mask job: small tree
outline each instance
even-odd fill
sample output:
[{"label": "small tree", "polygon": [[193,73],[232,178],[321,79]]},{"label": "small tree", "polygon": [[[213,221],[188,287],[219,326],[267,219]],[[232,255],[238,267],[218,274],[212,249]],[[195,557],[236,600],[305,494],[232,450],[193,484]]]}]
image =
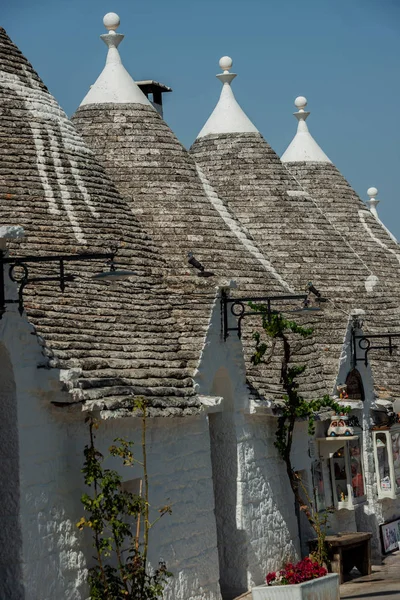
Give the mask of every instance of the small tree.
[{"label": "small tree", "polygon": [[[117,471],[103,468],[104,456],[95,448],[95,431],[99,426],[99,422],[92,416],[88,416],[90,443],[84,449],[85,460],[83,470],[85,484],[91,488],[91,494],[83,493],[81,500],[87,514],[76,524],[80,530],[87,528],[92,531],[96,565],[89,570],[88,580],[91,600],[154,600],[161,597],[167,581],[171,574],[167,570],[164,563],[160,563],[157,569],[150,572],[148,566],[149,531],[160,518],[171,511],[169,506],[160,507],[158,517],[151,523],[149,519],[149,491],[146,446],[147,402],[143,397],[135,401],[135,409],[140,411],[142,419],[142,461],[138,461],[134,456],[132,450],[133,443],[118,437],[109,449],[110,456],[120,458],[124,466],[133,467],[135,463],[141,467],[144,484],[143,494],[134,494],[122,488],[122,478]],[[143,525],[141,533],[141,520]]]},{"label": "small tree", "polygon": [[262,342],[260,332],[256,332],[252,335],[256,343],[255,351],[251,359],[254,366],[262,363],[267,364],[272,360],[278,339],[283,343],[283,353],[281,363],[281,381],[285,394],[283,398],[284,402],[278,421],[275,445],[284,461],[290,484],[299,508],[306,516],[317,537],[317,548],[314,557],[321,566],[326,559],[325,541],[328,516],[332,509],[320,512],[316,508],[312,498],[298,474],[294,471],[291,460],[291,454],[295,424],[300,419],[308,419],[308,434],[312,436],[315,432],[315,416],[321,408],[328,407],[338,413],[349,412],[348,408],[342,407],[327,395],[320,399],[308,401],[304,399],[298,391],[299,386],[297,378],[306,371],[306,366],[291,365],[292,350],[289,338],[290,333],[296,334],[303,338],[309,337],[313,332],[312,328],[305,328],[292,321],[288,320],[281,314],[271,314],[266,305],[249,303],[251,308],[262,315],[262,326],[267,336],[271,339],[272,343]]}]

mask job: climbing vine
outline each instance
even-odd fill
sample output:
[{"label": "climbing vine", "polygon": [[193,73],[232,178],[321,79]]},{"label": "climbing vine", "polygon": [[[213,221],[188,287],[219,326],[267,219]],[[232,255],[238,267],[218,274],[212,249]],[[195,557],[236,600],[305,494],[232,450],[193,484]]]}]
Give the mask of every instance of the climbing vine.
[{"label": "climbing vine", "polygon": [[140,466],[143,485],[143,489],[137,495],[123,488],[121,475],[116,471],[103,467],[104,456],[95,448],[95,432],[99,427],[99,421],[90,415],[86,420],[89,427],[89,443],[84,450],[85,462],[82,470],[85,483],[90,489],[90,493],[84,493],[80,499],[86,512],[76,525],[81,530],[86,528],[92,531],[96,565],[89,569],[88,578],[91,600],[154,600],[161,597],[168,578],[172,575],[167,571],[165,563],[160,563],[157,569],[151,570],[148,565],[149,534],[151,529],[160,518],[172,511],[168,505],[159,509],[158,516],[152,523],[149,519],[149,491],[146,446],[147,414],[147,401],[143,398],[138,398],[135,403],[135,409],[141,413],[142,432],[141,443],[142,456],[140,461],[135,458],[132,449],[133,443],[120,438],[115,439],[109,450],[110,457],[119,457],[125,467]]},{"label": "climbing vine", "polygon": [[299,507],[306,516],[317,537],[317,549],[315,555],[316,559],[321,566],[326,558],[325,544],[326,528],[329,513],[332,509],[318,513],[315,504],[300,477],[292,468],[291,455],[295,425],[298,420],[308,420],[308,435],[313,435],[315,431],[315,416],[323,408],[328,408],[338,413],[345,413],[350,410],[340,405],[327,395],[319,399],[309,401],[304,399],[298,390],[299,386],[297,378],[307,370],[305,365],[291,365],[292,349],[288,334],[292,333],[304,338],[312,335],[313,329],[300,326],[294,321],[286,319],[281,313],[270,314],[266,305],[249,303],[253,311],[259,312],[262,317],[262,328],[269,339],[269,343],[262,341],[259,331],[252,334],[255,341],[255,350],[251,360],[254,365],[269,363],[274,355],[278,340],[282,342],[283,352],[281,362],[281,375],[280,380],[284,390],[283,405],[278,420],[275,445],[284,461],[290,484]]}]

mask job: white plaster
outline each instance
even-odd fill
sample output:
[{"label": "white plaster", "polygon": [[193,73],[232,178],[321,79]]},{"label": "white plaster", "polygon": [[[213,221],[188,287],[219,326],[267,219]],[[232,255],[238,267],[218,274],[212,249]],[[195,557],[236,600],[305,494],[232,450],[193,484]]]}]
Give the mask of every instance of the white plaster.
[{"label": "white plaster", "polygon": [[236,100],[231,87],[231,82],[236,76],[236,74],[228,72],[232,66],[232,60],[228,57],[222,57],[220,61],[220,65],[225,71],[217,76],[223,84],[223,86],[219,100],[211,115],[197,137],[198,138],[204,137],[211,134],[238,133],[258,133],[257,129],[244,112]]},{"label": "white plaster", "polygon": [[59,150],[58,141],[53,130],[49,125],[46,128],[50,143],[50,149],[54,165],[57,167],[54,171],[55,172],[63,204],[68,216],[73,231],[77,241],[86,245],[86,241],[74,211],[68,184],[64,175],[64,169]]},{"label": "white plaster", "polygon": [[[114,13],[108,13],[104,18],[104,23],[109,33],[100,36],[108,48],[108,52],[105,66],[102,72],[81,103],[81,106],[92,104],[111,103],[133,103],[151,106],[153,105],[139,88],[123,65],[118,50],[118,46],[124,37],[122,34],[115,33],[115,29],[119,26],[119,17]],[[108,19],[109,15],[113,16]]]},{"label": "white plaster", "polygon": [[[213,309],[200,363],[195,375],[196,388],[199,394],[224,397],[223,411],[209,415],[215,499],[215,508],[219,546],[222,592],[228,597],[236,597],[253,585],[263,583],[266,572],[279,568],[286,559],[299,557],[298,529],[294,508],[294,501],[284,466],[274,446],[277,418],[249,414],[251,403],[246,382],[246,372],[241,341],[234,332],[224,342],[221,338],[220,305],[216,302]],[[234,315],[229,315],[229,327],[236,321]]]},{"label": "white plaster", "polygon": [[207,413],[220,412],[223,410],[223,406],[224,398],[221,396],[209,396],[199,395],[198,398],[200,402],[204,408]]},{"label": "white plaster", "polygon": [[45,197],[48,203],[49,213],[53,215],[59,215],[60,211],[57,205],[53,190],[48,180],[44,146],[39,128],[31,131],[36,150],[36,163],[39,175],[44,192]]},{"label": "white plaster", "polygon": [[272,416],[274,415],[274,404],[272,401],[268,400],[255,399],[250,399],[249,412],[251,414],[267,415]]},{"label": "white plaster", "polygon": [[82,195],[84,200],[93,216],[97,218],[100,216],[95,207],[91,199],[91,197],[80,175],[80,171],[78,167],[78,163],[71,157],[69,157],[69,162],[71,166],[71,172],[74,178],[76,184]]},{"label": "white plaster", "polygon": [[[58,153],[58,143],[54,133],[54,129],[61,134],[62,146],[66,153],[71,166],[71,171],[86,204],[94,216],[98,216],[86,188],[77,171],[76,162],[72,157],[77,153],[84,154],[92,154],[68,119],[66,115],[54,98],[43,90],[38,81],[24,68],[25,73],[32,87],[27,87],[24,81],[16,75],[0,70],[0,85],[8,87],[18,95],[24,104],[28,112],[33,118],[29,123],[36,149],[36,162],[40,179],[48,205],[50,214],[59,215],[60,211],[54,192],[47,175],[47,161],[42,136],[43,127],[49,132],[55,143],[51,150]],[[82,240],[81,232],[71,208],[70,198],[62,194],[62,199],[67,201],[66,209],[78,241]]]},{"label": "white plaster", "polygon": [[306,191],[298,190],[287,190],[286,194],[287,193],[290,197],[306,197],[309,195]]},{"label": "white plaster", "polygon": [[24,237],[25,233],[23,227],[16,225],[14,226],[0,226],[0,238],[9,240],[12,239],[21,239]]},{"label": "white plaster", "polygon": [[285,289],[291,293],[295,293],[293,288],[284,280],[265,257],[252,239],[250,235],[244,227],[229,210],[225,203],[220,199],[208,180],[200,166],[196,163],[196,169],[202,184],[205,194],[213,206],[218,212],[230,229],[242,243],[246,248],[257,260],[263,267],[269,273],[280,282]]},{"label": "white plaster", "polygon": [[331,163],[331,161],[314,139],[310,133],[306,124],[306,120],[310,113],[303,110],[307,104],[306,98],[302,97],[297,97],[294,104],[300,109],[294,115],[298,121],[297,133],[280,159],[283,162],[316,162]]},{"label": "white plaster", "polygon": [[16,225],[12,226],[0,226],[0,249],[4,251],[7,247],[7,240],[20,240],[24,238],[25,234],[23,227]]},{"label": "white plaster", "polygon": [[365,284],[365,288],[367,292],[372,292],[377,284],[379,283],[379,279],[377,276],[373,275],[369,275],[366,279],[364,283]]}]

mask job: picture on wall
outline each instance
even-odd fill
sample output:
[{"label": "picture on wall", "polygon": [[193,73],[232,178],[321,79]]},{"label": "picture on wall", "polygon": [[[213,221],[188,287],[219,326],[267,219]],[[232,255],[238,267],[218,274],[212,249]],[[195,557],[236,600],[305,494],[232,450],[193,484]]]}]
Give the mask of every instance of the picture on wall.
[{"label": "picture on wall", "polygon": [[400,535],[400,518],[380,525],[381,533],[382,549],[385,554],[392,552],[399,549]]}]

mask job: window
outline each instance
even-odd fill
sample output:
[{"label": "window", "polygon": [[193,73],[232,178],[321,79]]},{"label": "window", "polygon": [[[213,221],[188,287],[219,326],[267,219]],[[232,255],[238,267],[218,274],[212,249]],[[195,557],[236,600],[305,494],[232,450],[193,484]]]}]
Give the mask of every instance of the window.
[{"label": "window", "polygon": [[333,454],[331,461],[331,467],[334,491],[334,495],[336,499],[336,503],[348,501],[348,487],[347,483],[348,477],[346,466],[346,461],[344,445]]},{"label": "window", "polygon": [[354,368],[354,369],[350,371],[346,379],[347,393],[349,400],[364,400],[365,398],[363,385],[361,376],[358,370]]},{"label": "window", "polygon": [[378,487],[384,492],[391,492],[392,488],[392,481],[390,473],[388,452],[386,435],[383,433],[377,433],[375,440],[376,447],[377,465]]},{"label": "window", "polygon": [[353,505],[361,502],[365,500],[365,488],[363,472],[362,451],[359,437],[354,438],[347,441],[343,441],[343,445],[334,452],[330,459],[331,474],[334,502],[336,508],[340,509],[344,508],[351,509]]},{"label": "window", "polygon": [[354,498],[358,499],[364,496],[364,483],[362,465],[362,461],[361,450],[359,442],[359,439],[349,441],[348,445],[350,461],[350,472],[353,495]]},{"label": "window", "polygon": [[391,437],[392,455],[393,459],[394,481],[397,493],[400,489],[400,431],[392,432]]},{"label": "window", "polygon": [[325,493],[325,487],[323,471],[323,464],[321,460],[315,460],[312,465],[312,471],[314,494],[315,504],[317,512],[324,510],[326,508]]},{"label": "window", "polygon": [[398,426],[392,429],[373,431],[374,453],[376,474],[377,478],[377,490],[379,499],[387,497],[395,499],[400,492],[400,429]]}]

